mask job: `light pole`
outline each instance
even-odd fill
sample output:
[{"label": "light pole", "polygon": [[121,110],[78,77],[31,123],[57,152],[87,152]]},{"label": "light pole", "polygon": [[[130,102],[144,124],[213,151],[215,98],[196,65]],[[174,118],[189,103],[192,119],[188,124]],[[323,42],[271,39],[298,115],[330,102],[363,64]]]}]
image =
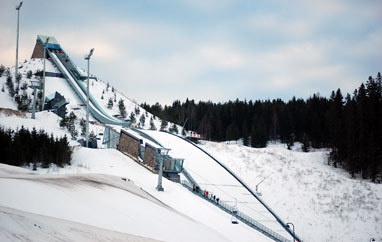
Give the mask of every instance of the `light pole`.
[{"label": "light pole", "polygon": [[267,178],[264,178],[263,180],[259,182],[256,186],[256,192],[258,196],[259,196],[263,195],[259,192],[258,191],[258,186],[263,182],[265,182],[263,181]]},{"label": "light pole", "polygon": [[31,87],[34,91],[34,95],[32,109],[32,119],[35,119],[35,109],[36,103],[37,89],[41,88],[41,86],[39,82],[40,81],[31,81],[31,85],[28,87]]},{"label": "light pole", "polygon": [[289,229],[289,225],[292,225],[293,229],[293,241],[295,242],[295,236],[294,238],[295,234],[295,231],[294,224],[290,222],[289,221],[286,225]]},{"label": "light pole", "polygon": [[19,17],[20,9],[23,3],[24,2],[20,2],[18,6],[16,6],[16,10],[18,11],[17,26],[17,31],[16,48],[16,57],[15,74],[15,80],[16,82],[18,71],[18,51],[19,35]]},{"label": "light pole", "polygon": [[164,187],[163,189],[162,184],[163,166],[164,158],[168,153],[170,150],[171,149],[163,148],[159,148],[158,151],[157,157],[159,160],[159,169],[158,180],[158,184],[156,188],[159,191],[164,191]]},{"label": "light pole", "polygon": [[43,71],[43,77],[42,90],[43,88],[42,93],[40,109],[42,111],[44,106],[45,98],[45,70],[46,64],[45,66],[46,56],[46,48],[49,41],[49,37],[48,36],[45,42],[43,47],[44,49],[44,54]]},{"label": "light pole", "polygon": [[88,145],[89,127],[89,72],[90,62],[90,58],[92,55],[94,51],[94,48],[92,48],[89,53],[89,54],[85,56],[85,60],[89,61],[88,62],[88,67],[87,84],[87,104],[86,121],[86,147],[90,147]]}]

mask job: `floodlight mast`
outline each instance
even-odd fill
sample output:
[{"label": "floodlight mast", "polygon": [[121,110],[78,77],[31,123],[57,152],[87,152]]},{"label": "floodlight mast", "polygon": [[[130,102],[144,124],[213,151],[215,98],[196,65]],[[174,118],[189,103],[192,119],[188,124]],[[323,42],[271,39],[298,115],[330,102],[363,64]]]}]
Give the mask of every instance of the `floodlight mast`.
[{"label": "floodlight mast", "polygon": [[86,121],[86,147],[89,147],[88,143],[89,133],[89,74],[90,62],[90,58],[93,54],[94,50],[94,48],[92,48],[89,53],[89,54],[85,56],[85,61],[86,59],[88,63],[88,67],[87,84],[87,104]]},{"label": "floodlight mast", "polygon": [[45,66],[46,58],[46,51],[47,45],[49,41],[50,36],[49,38],[48,36],[45,42],[43,47],[44,49],[44,55],[43,70],[43,74],[42,93],[40,108],[41,112],[43,110],[45,101],[45,81],[46,83],[45,76],[45,72],[46,64]]},{"label": "floodlight mast", "polygon": [[17,31],[16,48],[16,56],[15,73],[15,80],[17,79],[18,69],[18,53],[19,37],[19,20],[20,10],[23,3],[24,2],[20,2],[18,6],[16,6],[16,10],[18,11],[17,24]]},{"label": "floodlight mast", "polygon": [[158,180],[158,184],[156,188],[156,190],[160,191],[164,191],[164,189],[162,185],[163,167],[164,159],[166,155],[167,155],[170,150],[171,149],[163,148],[158,148],[156,157],[157,157],[159,164]]}]

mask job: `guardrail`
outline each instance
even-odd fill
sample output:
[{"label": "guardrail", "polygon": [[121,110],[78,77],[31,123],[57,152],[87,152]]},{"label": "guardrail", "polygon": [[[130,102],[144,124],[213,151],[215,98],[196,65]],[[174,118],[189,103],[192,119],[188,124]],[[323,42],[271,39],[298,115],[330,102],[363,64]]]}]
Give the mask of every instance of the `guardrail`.
[{"label": "guardrail", "polygon": [[182,172],[184,176],[185,176],[188,181],[188,182],[192,184],[192,188],[193,186],[194,183],[196,187],[197,186],[200,188],[199,184],[198,184],[188,172],[184,167],[182,171]]},{"label": "guardrail", "polygon": [[161,132],[164,132],[175,136],[189,143],[197,148],[203,152],[207,155],[223,168],[237,180],[243,187],[247,189],[247,191],[257,199],[268,211],[284,229],[286,231],[297,241],[302,242],[302,240],[293,232],[291,230],[273,210],[259,197],[256,194],[247,184],[238,177],[235,173],[222,163],[219,161],[209,153],[203,149],[192,142],[180,136],[164,130],[161,130]]},{"label": "guardrail", "polygon": [[226,212],[237,218],[239,220],[251,227],[262,233],[266,236],[274,240],[274,241],[283,242],[291,242],[288,239],[275,232],[262,224],[243,213],[239,211],[234,207],[226,203],[221,201],[217,202],[216,201],[205,196],[203,194],[202,190],[198,191],[200,192],[193,191],[193,185],[188,181],[184,181],[184,180],[180,182],[183,186],[192,192],[196,195],[213,204],[221,209]]},{"label": "guardrail", "polygon": [[[47,51],[49,56],[51,57],[51,59],[68,82],[82,102],[86,103],[86,95],[82,88],[81,88],[79,84],[83,84],[78,81],[69,73],[68,68],[64,65],[62,61],[55,53],[51,53],[51,51]],[[130,123],[117,120],[104,113],[105,112],[94,99],[95,98],[91,98],[90,101],[89,106],[89,110],[94,117],[99,121],[103,123],[109,124],[120,125],[127,127],[131,124]]]}]

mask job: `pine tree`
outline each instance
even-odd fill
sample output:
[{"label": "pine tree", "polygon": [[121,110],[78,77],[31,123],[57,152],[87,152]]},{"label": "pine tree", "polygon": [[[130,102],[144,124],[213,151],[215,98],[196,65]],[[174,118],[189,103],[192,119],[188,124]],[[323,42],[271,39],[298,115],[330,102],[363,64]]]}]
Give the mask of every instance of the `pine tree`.
[{"label": "pine tree", "polygon": [[111,98],[110,97],[108,103],[107,107],[110,109],[112,109],[113,105],[113,99]]},{"label": "pine tree", "polygon": [[248,146],[249,144],[249,134],[246,121],[244,121],[243,126],[243,130],[242,128],[243,132],[242,130],[243,144],[244,146]]},{"label": "pine tree", "polygon": [[24,92],[21,96],[21,98],[17,98],[16,101],[18,105],[18,110],[25,111],[27,111],[29,108],[31,103],[31,99],[30,99],[25,91]]},{"label": "pine tree", "polygon": [[69,123],[67,127],[67,128],[71,135],[72,140],[76,140],[76,139],[78,135],[78,131],[76,129],[74,124],[73,123]]},{"label": "pine tree", "polygon": [[74,123],[77,117],[74,113],[75,112],[71,112],[69,115],[67,124],[66,126],[71,135],[72,140],[75,140],[77,138],[78,134],[78,132],[75,127],[75,123]]},{"label": "pine tree", "polygon": [[17,73],[16,79],[16,83],[19,85],[22,77],[21,73]]},{"label": "pine tree", "polygon": [[134,109],[136,115],[139,115],[140,114],[140,110],[139,107],[135,107],[135,111]]},{"label": "pine tree", "polygon": [[12,98],[15,94],[14,85],[12,79],[12,77],[10,76],[8,76],[6,82],[7,87],[10,95]]},{"label": "pine tree", "polygon": [[135,114],[132,112],[131,111],[129,118],[129,120],[133,123],[137,122],[136,121]]},{"label": "pine tree", "polygon": [[95,135],[94,131],[91,131],[89,135],[89,141],[90,143],[94,141],[95,139],[96,141],[96,133]]},{"label": "pine tree", "polygon": [[303,136],[302,144],[302,148],[303,152],[308,152],[310,149],[310,143],[307,135],[305,133]]},{"label": "pine tree", "polygon": [[33,75],[31,70],[30,69],[27,73],[27,78],[30,79],[31,79],[32,75]]},{"label": "pine tree", "polygon": [[251,134],[251,146],[257,148],[265,148],[268,140],[267,136],[263,119],[255,117],[254,121],[253,122]]},{"label": "pine tree", "polygon": [[172,125],[169,130],[170,132],[175,133],[177,134],[178,132],[178,128],[176,124],[172,124]]},{"label": "pine tree", "polygon": [[157,130],[156,126],[155,125],[152,116],[150,119],[150,130]]},{"label": "pine tree", "polygon": [[81,136],[85,137],[86,135],[86,120],[83,118],[81,118],[80,122],[81,132]]},{"label": "pine tree", "polygon": [[6,69],[5,66],[1,65],[0,66],[0,76],[1,78],[4,73]]},{"label": "pine tree", "polygon": [[68,118],[69,117],[65,116],[60,120],[59,125],[61,127],[66,127],[67,126]]},{"label": "pine tree", "polygon": [[28,87],[28,83],[24,81],[21,87],[21,90],[26,91]]},{"label": "pine tree", "polygon": [[126,115],[126,110],[123,99],[120,99],[119,103],[118,104],[120,115],[124,118],[125,118],[127,114]]},{"label": "pine tree", "polygon": [[161,124],[160,129],[163,130],[167,127],[168,123],[166,120],[161,120]]},{"label": "pine tree", "polygon": [[143,128],[145,124],[145,117],[143,113],[140,117],[140,124]]}]

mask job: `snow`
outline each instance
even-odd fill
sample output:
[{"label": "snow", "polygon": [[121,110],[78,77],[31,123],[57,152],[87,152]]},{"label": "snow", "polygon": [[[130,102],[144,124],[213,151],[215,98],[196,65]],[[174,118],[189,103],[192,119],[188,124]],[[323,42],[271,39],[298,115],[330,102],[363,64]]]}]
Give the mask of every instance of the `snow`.
[{"label": "snow", "polygon": [[[17,172],[15,177],[0,172],[0,190],[5,196],[0,197],[0,205],[24,211],[86,224],[110,230],[168,241],[238,241],[252,241],[256,240],[269,241],[265,237],[243,224],[236,226],[231,224],[229,215],[212,205],[193,195],[179,184],[164,180],[163,184],[165,192],[156,191],[157,176],[119,152],[115,150],[99,150],[83,148],[76,148],[73,160],[73,165],[61,169],[39,170],[39,174],[26,170],[26,174],[21,174]],[[127,178],[126,182],[121,179],[122,176]],[[2,165],[3,170],[10,166]],[[45,176],[41,173],[50,173]]]},{"label": "snow", "polygon": [[345,171],[331,167],[327,165],[328,150],[321,150],[307,153],[287,150],[283,144],[271,145],[263,149],[248,148],[240,145],[210,142],[205,142],[202,146],[231,169],[255,189],[256,184],[265,179],[259,186],[259,190],[262,194],[263,199],[286,221],[291,222],[295,225],[297,234],[307,241],[368,241],[370,237],[382,242],[382,185],[370,183],[369,181],[351,179]]},{"label": "snow", "polygon": [[184,166],[200,186],[202,190],[207,190],[209,193],[219,197],[220,201],[225,202],[232,206],[237,205],[238,209],[242,212],[266,226],[286,238],[291,239],[287,232],[281,227],[273,216],[252,196],[249,193],[238,181],[223,168],[207,155],[196,147],[174,135],[163,132],[153,131],[145,131],[145,132],[158,140],[163,145],[168,148],[171,148],[169,154],[174,157],[180,157],[185,159]]},{"label": "snow", "polygon": [[[131,113],[135,113],[135,109],[139,109],[139,114],[135,114],[136,121],[136,125],[146,129],[150,129],[150,121],[151,117],[157,130],[161,125],[161,119],[153,115],[142,108],[135,102],[116,90],[112,93],[112,87],[111,83],[107,91],[107,83],[104,82],[97,79],[90,79],[90,92],[106,113],[110,115],[110,116],[119,115],[118,101],[122,99],[126,108],[127,118],[128,119]],[[81,101],[64,78],[52,77],[46,77],[46,96],[58,92],[70,101],[67,106],[69,114],[72,110],[79,118],[85,117],[86,106]],[[43,69],[43,59],[36,58],[38,59],[32,59],[26,60],[22,63],[19,64],[19,71],[22,75],[21,84],[25,82],[29,83],[32,80],[39,80],[34,76],[30,79],[26,78],[27,72],[31,70],[33,74],[37,71]],[[5,75],[0,78],[0,85],[5,87],[5,92],[0,92],[0,107],[15,109],[17,109],[17,105],[13,103],[11,98],[8,93],[7,87],[5,85],[6,79]],[[60,73],[60,72],[49,59],[46,62],[46,72]],[[109,98],[114,99],[114,95],[116,95],[116,102],[113,103],[113,106],[110,110],[107,106]],[[140,118],[143,114],[145,118],[144,125],[140,124]],[[32,89],[28,87],[27,92],[31,98]],[[14,68],[10,68],[10,73],[14,78]],[[168,130],[173,124],[169,122],[165,130]],[[180,134],[182,127],[177,125]],[[94,117],[90,116],[90,120],[95,120]],[[102,100],[101,98],[103,91],[104,98]],[[81,68],[77,69],[83,72]]]},{"label": "snow", "polygon": [[[0,164],[0,241],[9,241],[128,241],[271,241],[266,237],[243,223],[236,225],[231,224],[231,216],[215,206],[192,194],[182,185],[163,179],[164,192],[155,191],[158,176],[123,154],[113,149],[90,149],[79,147],[77,141],[69,141],[74,148],[72,165],[61,168],[53,166],[35,171]],[[269,144],[267,148],[259,149],[244,147],[241,143],[227,142],[205,142],[199,145],[232,170],[255,191],[257,186],[262,199],[286,222],[293,222],[297,233],[305,241],[319,242],[340,241],[368,241],[372,238],[382,242],[382,185],[359,179],[351,179],[345,171],[327,165],[328,150],[318,150],[305,153],[296,145],[291,151],[281,144]],[[170,156],[185,159],[184,166],[201,186],[231,205],[237,204],[239,210],[286,237],[290,238],[260,204],[234,179],[220,166],[197,148],[175,136],[162,132],[145,130],[145,132],[155,138],[164,146],[171,149]],[[2,127],[16,129],[21,127],[41,129],[58,137],[65,135],[70,136],[67,130],[59,127],[60,117],[50,112],[36,112],[36,119],[31,119],[30,113],[22,114],[3,109],[0,113],[0,123]],[[98,80],[91,80],[90,91],[108,114],[115,115],[119,113],[117,105],[120,99],[124,100],[128,115],[136,109],[140,109],[138,119],[143,114],[146,118],[143,128],[148,129],[151,116],[158,130],[161,121],[116,90],[117,100],[112,109],[107,108],[108,99],[114,97],[111,87],[106,91],[106,83]],[[85,118],[85,108],[64,78],[46,77],[46,96],[57,91],[70,100],[69,111],[74,111],[78,118],[76,125],[79,131],[78,119]],[[42,69],[42,59],[32,59],[21,64],[22,81],[30,81],[25,77],[28,70]],[[5,86],[5,92],[0,92],[0,107],[16,109],[16,105],[10,97]],[[102,124],[92,123],[89,130],[99,133],[103,130]],[[59,72],[51,62],[47,61],[47,71]],[[0,85],[4,85],[6,77],[0,77]],[[104,90],[104,99],[100,99]],[[142,137],[145,142],[151,142]]]},{"label": "snow", "polygon": [[[4,108],[9,108],[15,110],[17,109],[17,105],[16,104],[9,95],[7,95],[8,93],[7,92],[4,96],[4,92],[3,95],[0,95],[0,99],[1,107]],[[1,77],[0,79],[2,79]]]},{"label": "snow", "polygon": [[151,242],[158,241],[149,238],[136,236],[130,234],[107,230],[87,225],[74,222],[36,214],[28,213],[23,211],[0,206],[0,231],[2,231],[1,238],[2,242],[21,241],[70,241],[75,242],[79,241],[84,242],[106,241],[125,242]]}]

